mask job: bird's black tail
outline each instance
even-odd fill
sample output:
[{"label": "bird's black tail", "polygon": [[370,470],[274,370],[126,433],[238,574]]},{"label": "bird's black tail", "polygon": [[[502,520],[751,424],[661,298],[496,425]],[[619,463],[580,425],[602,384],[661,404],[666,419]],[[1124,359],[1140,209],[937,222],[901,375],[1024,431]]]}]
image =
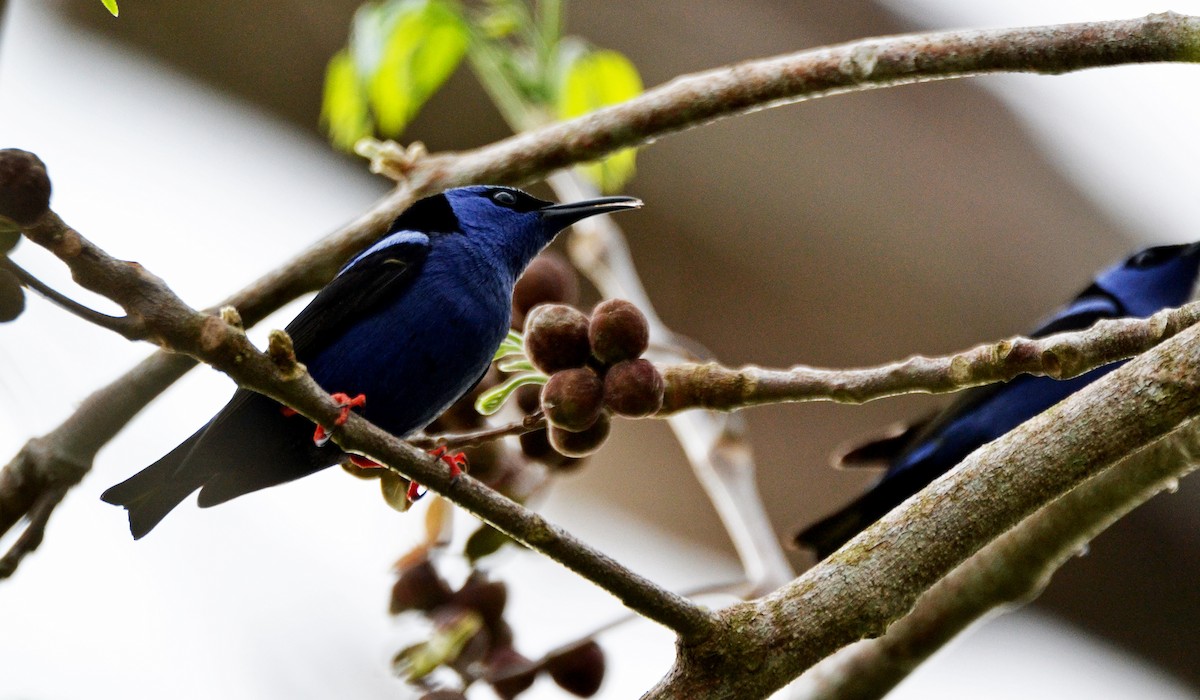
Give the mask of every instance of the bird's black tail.
[{"label": "bird's black tail", "polygon": [[188,455],[204,431],[202,429],[159,460],[126,480],[107,489],[101,496],[102,501],[127,508],[129,517],[130,531],[135,539],[140,539],[158,524],[168,513],[188,496],[202,486],[207,475],[196,474],[194,470],[178,470],[179,466]]},{"label": "bird's black tail", "polygon": [[863,498],[813,524],[796,535],[794,540],[797,545],[813,550],[819,560],[823,560],[880,517],[867,501]]}]

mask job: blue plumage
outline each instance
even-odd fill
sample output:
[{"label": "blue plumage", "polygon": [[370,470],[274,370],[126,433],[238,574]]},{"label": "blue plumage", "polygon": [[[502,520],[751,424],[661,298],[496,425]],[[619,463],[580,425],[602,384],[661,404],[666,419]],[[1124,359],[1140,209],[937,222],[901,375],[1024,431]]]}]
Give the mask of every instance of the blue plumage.
[{"label": "blue plumage", "polygon": [[[1044,377],[1021,376],[1005,384],[987,386],[963,392],[958,400],[934,418],[895,435],[865,445],[845,455],[843,464],[883,463],[887,472],[875,486],[856,501],[797,534],[796,543],[813,549],[820,559],[829,555],[845,542],[958,463],[978,447],[997,438],[1121,365],[1117,362],[1064,382]],[[1045,320],[1031,336],[1040,337],[1063,331],[1083,329],[1104,318],[1146,317],[1157,311],[1182,305],[1193,298],[1200,272],[1200,243],[1148,248],[1098,274],[1093,283],[1066,306]]]},{"label": "blue plumage", "polygon": [[[451,190],[417,202],[397,218],[385,236],[351,260],[287,328],[298,358],[326,391],[368,396],[362,415],[385,430],[403,437],[425,426],[479,382],[510,325],[513,286],[527,265],[564,227],[589,216],[641,206],[636,198],[610,197],[557,206],[511,188],[475,186]],[[277,402],[248,390],[238,390],[228,404],[204,427],[156,463],[103,493],[102,500],[128,508],[133,537],[141,538],[186,497],[199,488],[199,506],[212,506],[249,492],[302,477],[337,463],[344,455],[334,444],[314,445],[311,424],[300,416],[285,416]]]}]

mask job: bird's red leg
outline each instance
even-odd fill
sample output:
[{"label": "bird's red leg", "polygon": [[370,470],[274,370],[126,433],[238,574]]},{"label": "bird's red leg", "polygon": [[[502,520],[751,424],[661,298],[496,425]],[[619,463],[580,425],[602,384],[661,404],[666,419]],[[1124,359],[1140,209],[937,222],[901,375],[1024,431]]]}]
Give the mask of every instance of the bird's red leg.
[{"label": "bird's red leg", "polygon": [[[430,451],[430,455],[438,458],[447,464],[450,470],[451,480],[462,474],[467,466],[467,458],[463,452],[450,453],[445,445]],[[407,493],[407,497],[410,502],[414,502],[424,495],[420,490],[420,486],[416,481],[411,481]]]},{"label": "bird's red leg", "polygon": [[[344,393],[338,392],[331,394],[331,398],[340,406],[339,416],[334,423],[335,427],[343,425],[347,421],[351,408],[364,406],[366,401],[365,394],[359,394],[352,398]],[[323,426],[318,424],[314,432],[313,441],[318,446],[324,446],[330,439],[330,432]]]}]

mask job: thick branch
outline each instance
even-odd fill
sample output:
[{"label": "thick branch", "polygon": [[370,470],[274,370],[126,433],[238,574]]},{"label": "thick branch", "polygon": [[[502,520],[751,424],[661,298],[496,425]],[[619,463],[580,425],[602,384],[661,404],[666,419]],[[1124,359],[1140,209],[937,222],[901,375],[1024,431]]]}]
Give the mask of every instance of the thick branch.
[{"label": "thick branch", "polygon": [[877,636],[912,609],[919,596],[974,553],[1034,512],[1121,459],[1161,437],[1200,411],[1200,328],[1192,327],[1097,381],[999,439],[976,450],[964,462],[860,534],[832,556],[774,594],[721,611],[722,629],[698,646],[682,645],[675,669],[648,696],[654,698],[735,698],[764,697],[821,659],[864,636]]},{"label": "thick branch", "polygon": [[1200,422],[1192,420],[1171,434],[1131,456],[1042,509],[978,552],[922,595],[913,611],[890,627],[882,637],[858,643],[815,666],[805,677],[806,700],[871,700],[883,697],[915,668],[964,629],[997,607],[1031,600],[1041,593],[1053,573],[1110,525],[1161,491],[1173,489],[1178,479],[1200,467]]},{"label": "thick branch", "polygon": [[823,401],[857,404],[906,393],[946,393],[990,383],[1009,381],[1022,373],[1068,380],[1103,365],[1135,356],[1200,321],[1200,301],[1179,308],[1160,311],[1147,319],[1102,320],[1087,330],[1062,333],[1038,339],[1018,338],[980,345],[960,353],[938,357],[913,356],[906,360],[870,368],[837,370],[798,366],[783,371],[750,366],[734,370],[715,364],[688,364],[663,368],[666,390],[660,416],[694,408],[730,410],[759,405],[786,402]]}]

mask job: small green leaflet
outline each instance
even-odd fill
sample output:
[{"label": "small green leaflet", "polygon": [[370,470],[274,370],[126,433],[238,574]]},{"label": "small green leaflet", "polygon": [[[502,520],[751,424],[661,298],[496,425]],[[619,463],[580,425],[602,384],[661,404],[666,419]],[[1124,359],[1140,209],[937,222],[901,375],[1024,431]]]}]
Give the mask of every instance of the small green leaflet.
[{"label": "small green leaflet", "polygon": [[101,0],[106,9],[115,17],[117,17],[119,13],[118,6],[116,0]]},{"label": "small green leaflet", "polygon": [[342,50],[332,57],[327,67],[326,72],[321,117],[321,123],[326,127],[335,146],[348,151],[361,139],[371,135],[372,131],[366,98],[356,66],[348,51]]},{"label": "small green leaflet", "polygon": [[522,386],[530,384],[543,385],[548,381],[548,377],[539,373],[528,373],[513,376],[505,382],[481,394],[477,399],[475,405],[476,411],[483,415],[491,415],[499,411],[512,393]]},{"label": "small green leaflet", "polygon": [[518,331],[509,330],[507,336],[498,348],[493,357],[494,361],[513,355],[524,355],[523,340],[523,336]]},{"label": "small green leaflet", "polygon": [[[636,68],[624,55],[612,50],[593,50],[577,54],[563,73],[558,93],[558,116],[563,120],[578,117],[604,107],[623,102],[641,93],[643,86]],[[583,166],[586,174],[605,192],[619,191],[634,173],[636,150],[631,148],[619,151],[595,163]]]},{"label": "small green leaflet", "polygon": [[390,0],[386,2],[365,4],[355,13],[348,49],[333,56],[327,69],[323,119],[335,144],[347,150],[360,138],[376,130],[385,137],[398,137],[424,104],[455,70],[465,55],[469,38],[468,28],[455,3],[444,0]]}]

